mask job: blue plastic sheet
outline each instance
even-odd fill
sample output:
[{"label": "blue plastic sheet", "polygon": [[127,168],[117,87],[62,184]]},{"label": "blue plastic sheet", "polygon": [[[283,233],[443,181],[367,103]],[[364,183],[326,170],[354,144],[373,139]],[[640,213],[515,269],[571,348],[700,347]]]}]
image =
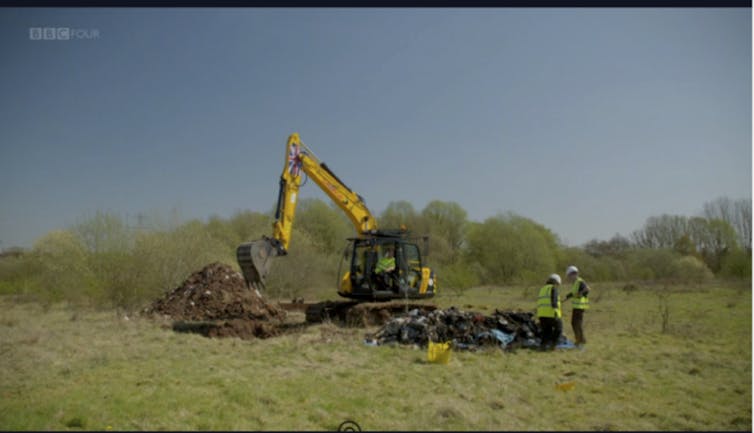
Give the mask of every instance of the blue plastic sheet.
[{"label": "blue plastic sheet", "polygon": [[566,349],[564,350],[572,349],[576,348],[575,344],[571,341],[566,338],[564,338],[554,347],[557,349]]},{"label": "blue plastic sheet", "polygon": [[501,347],[505,347],[509,345],[516,337],[515,335],[506,333],[498,329],[491,329],[488,331],[481,332],[476,336],[476,340],[479,341],[486,338],[494,338],[499,342]]},{"label": "blue plastic sheet", "polygon": [[492,337],[498,340],[502,348],[504,348],[514,340],[515,336],[514,334],[509,334],[497,329],[491,329],[490,331],[486,331],[481,333],[476,336],[476,339],[479,340],[486,337]]}]

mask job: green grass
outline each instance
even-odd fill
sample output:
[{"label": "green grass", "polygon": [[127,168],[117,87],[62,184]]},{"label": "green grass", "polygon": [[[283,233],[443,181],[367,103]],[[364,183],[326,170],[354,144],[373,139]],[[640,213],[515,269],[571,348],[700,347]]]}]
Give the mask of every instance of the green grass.
[{"label": "green grass", "polygon": [[[475,353],[455,352],[449,365],[427,364],[425,351],[406,347],[368,347],[362,341],[366,330],[324,325],[308,327],[305,331],[268,340],[209,339],[196,335],[175,333],[151,321],[109,312],[76,309],[60,304],[46,309],[36,304],[15,302],[0,297],[0,429],[7,430],[163,430],[256,430],[333,430],[345,419],[354,419],[366,430],[574,430],[751,430],[751,290],[727,284],[683,290],[672,287],[668,299],[668,326],[663,333],[658,288],[624,292],[619,285],[596,287],[586,322],[588,350],[545,353],[523,350],[508,354],[497,350]],[[460,297],[437,297],[436,302],[490,312],[494,307],[532,309],[535,287],[472,289]],[[572,391],[558,391],[554,384],[568,380],[577,382]],[[572,336],[569,324],[565,323],[566,335]]]}]

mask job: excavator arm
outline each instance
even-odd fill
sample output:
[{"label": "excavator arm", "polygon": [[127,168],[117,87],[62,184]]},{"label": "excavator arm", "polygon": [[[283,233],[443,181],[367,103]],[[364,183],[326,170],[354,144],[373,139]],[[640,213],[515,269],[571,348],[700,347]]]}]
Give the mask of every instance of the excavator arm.
[{"label": "excavator arm", "polygon": [[286,159],[284,169],[280,179],[280,188],[273,233],[273,237],[279,241],[283,249],[287,251],[291,233],[297,202],[298,192],[305,174],[321,188],[336,205],[346,214],[353,225],[357,233],[361,234],[371,232],[377,229],[376,220],[365,204],[364,199],[345,185],[331,170],[314,155],[312,151],[301,142],[298,133],[293,133],[288,139],[286,150]]},{"label": "excavator arm", "polygon": [[299,192],[305,175],[315,182],[348,217],[359,236],[377,232],[377,221],[367,207],[362,197],[349,188],[323,163],[317,158],[311,150],[302,143],[298,134],[294,133],[289,136],[286,146],[285,164],[279,182],[280,186],[273,229],[273,236],[242,244],[237,248],[237,259],[247,283],[257,289],[263,288],[266,277],[269,272],[273,257],[286,255],[290,241]]}]

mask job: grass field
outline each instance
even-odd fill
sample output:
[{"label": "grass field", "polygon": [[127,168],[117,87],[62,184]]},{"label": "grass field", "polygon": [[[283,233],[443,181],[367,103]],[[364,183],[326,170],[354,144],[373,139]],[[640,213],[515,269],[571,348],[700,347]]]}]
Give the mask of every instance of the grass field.
[{"label": "grass field", "polygon": [[[408,347],[370,347],[363,344],[365,329],[343,328],[331,324],[315,325],[296,333],[266,340],[209,339],[196,335],[175,333],[141,317],[126,319],[122,313],[75,309],[64,305],[43,306],[0,298],[0,430],[47,430],[84,429],[109,430],[169,429],[334,430],[345,418],[357,421],[364,430],[629,430],[751,430],[751,349],[751,287],[723,283],[698,288],[661,287],[624,291],[621,285],[595,285],[591,309],[586,318],[587,350],[544,353],[527,350],[507,353],[497,350],[474,353],[453,353],[450,365],[426,364],[426,352]],[[455,305],[490,312],[495,308],[532,308],[536,287],[472,289],[460,297],[440,296],[435,300],[442,306]],[[569,391],[556,390],[555,383],[574,380],[577,386]],[[573,337],[569,325],[565,324],[566,335]]]}]

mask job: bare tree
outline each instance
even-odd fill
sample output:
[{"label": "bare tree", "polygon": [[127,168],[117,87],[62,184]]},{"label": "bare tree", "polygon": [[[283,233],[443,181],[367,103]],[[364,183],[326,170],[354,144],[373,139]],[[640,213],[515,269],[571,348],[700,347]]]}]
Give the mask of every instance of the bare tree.
[{"label": "bare tree", "polygon": [[637,246],[647,248],[673,248],[677,240],[685,234],[689,228],[689,220],[686,216],[662,214],[664,215],[649,217],[644,224],[643,228],[633,233],[632,237]]},{"label": "bare tree", "polygon": [[405,224],[409,230],[416,232],[420,232],[424,230],[424,227],[419,227],[420,223],[417,212],[409,201],[402,200],[390,202],[386,208],[381,214],[378,220],[382,228],[396,229]]},{"label": "bare tree", "polygon": [[458,251],[462,246],[464,239],[464,233],[467,222],[467,213],[458,203],[450,201],[446,202],[438,200],[433,200],[426,205],[421,214],[431,232],[435,233],[445,238],[453,251]]},{"label": "bare tree", "polygon": [[[700,255],[711,270],[717,272],[721,269],[722,261],[727,253],[736,249],[738,245],[736,231],[731,223],[720,218],[690,217],[664,214],[665,215],[649,217],[642,228],[634,232],[632,236],[636,245],[641,248],[662,249],[673,249],[685,255]],[[719,214],[732,218],[734,206],[725,204],[721,207],[708,206],[712,215],[715,209]]]},{"label": "bare tree", "polygon": [[607,256],[618,257],[620,256],[631,248],[631,242],[625,237],[616,233],[609,241],[601,241],[597,239],[594,239],[588,242],[584,246],[584,250],[589,254],[595,257]]},{"label": "bare tree", "polygon": [[736,230],[739,237],[739,241],[744,248],[749,252],[751,252],[752,242],[752,200],[750,199],[740,199],[735,202],[735,214],[737,217],[734,227]]},{"label": "bare tree", "polygon": [[716,219],[724,221],[732,226],[736,233],[739,245],[751,252],[752,234],[751,230],[752,222],[752,202],[750,198],[739,199],[735,201],[726,196],[724,196],[705,203],[703,207],[703,215],[710,220]]}]

